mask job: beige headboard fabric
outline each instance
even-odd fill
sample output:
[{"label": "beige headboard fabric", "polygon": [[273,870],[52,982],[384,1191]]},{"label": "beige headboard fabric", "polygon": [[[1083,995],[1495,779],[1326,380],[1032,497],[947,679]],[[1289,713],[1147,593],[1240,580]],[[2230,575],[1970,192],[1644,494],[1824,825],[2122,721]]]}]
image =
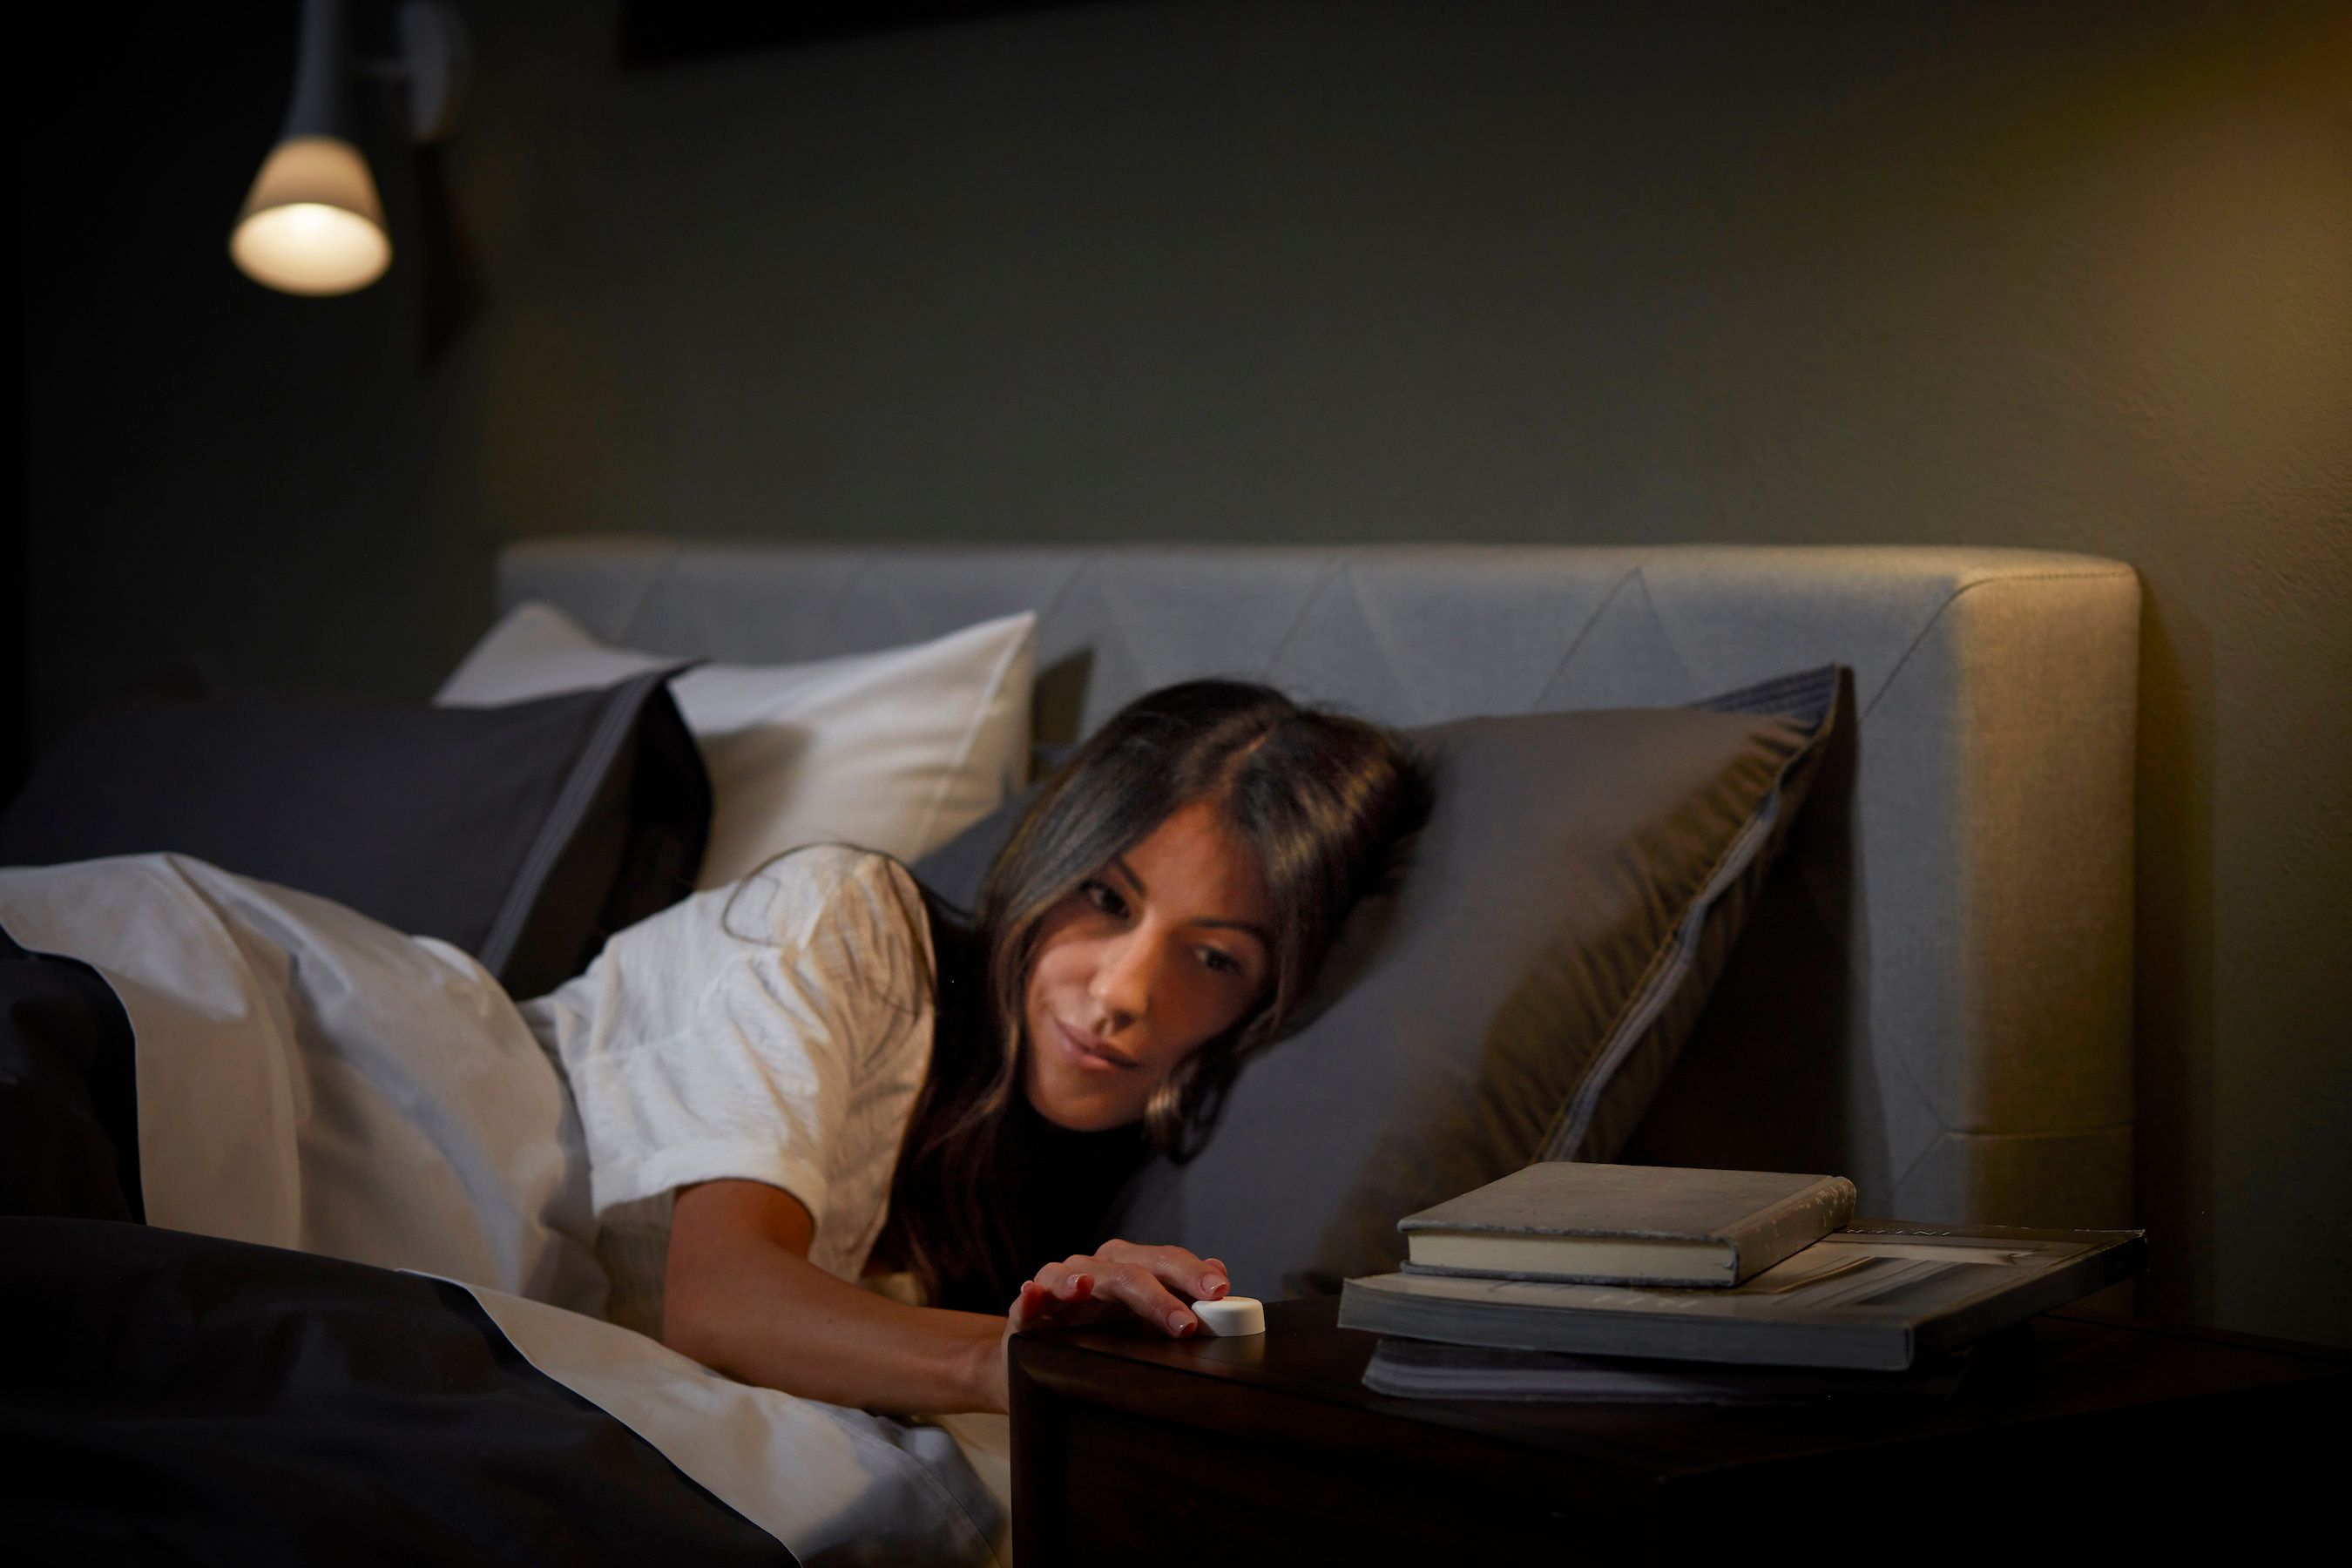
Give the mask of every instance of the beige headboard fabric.
[{"label": "beige headboard fabric", "polygon": [[794,661],[913,641],[1023,607],[1040,614],[1040,738],[1071,739],[1141,689],[1197,674],[1244,674],[1402,725],[1478,713],[1679,704],[1785,672],[1837,661],[1855,671],[1849,784],[1808,805],[1804,830],[1636,1149],[1641,1159],[1836,1170],[1858,1180],[1867,1211],[1909,1218],[2102,1226],[2131,1219],[2132,785],[2139,589],[2127,565],[2080,556],[2022,551],[1801,547],[838,547],[583,537],[520,542],[501,556],[499,602],[550,601],[615,643],[732,661]]}]

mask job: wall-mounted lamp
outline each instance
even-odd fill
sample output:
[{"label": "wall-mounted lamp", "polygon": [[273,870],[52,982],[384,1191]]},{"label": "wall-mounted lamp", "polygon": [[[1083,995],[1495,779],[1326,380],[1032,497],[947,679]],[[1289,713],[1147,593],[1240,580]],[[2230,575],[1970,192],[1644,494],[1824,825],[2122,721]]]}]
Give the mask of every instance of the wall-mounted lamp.
[{"label": "wall-mounted lamp", "polygon": [[444,140],[454,128],[466,59],[466,36],[457,13],[447,5],[410,0],[394,14],[398,53],[393,59],[356,62],[350,58],[342,0],[305,0],[293,95],[278,142],[262,165],[230,237],[230,253],[242,271],[262,284],[291,293],[321,297],[351,292],[375,281],[391,263],[392,248],[375,184],[356,143],[352,78],[356,72],[391,84],[399,93],[409,139],[422,144]]}]

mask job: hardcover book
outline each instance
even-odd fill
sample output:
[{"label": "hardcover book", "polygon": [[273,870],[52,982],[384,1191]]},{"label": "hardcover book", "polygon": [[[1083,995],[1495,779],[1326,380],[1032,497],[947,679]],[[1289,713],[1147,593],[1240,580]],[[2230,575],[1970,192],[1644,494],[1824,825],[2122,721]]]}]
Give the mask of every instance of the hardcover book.
[{"label": "hardcover book", "polygon": [[1339,1325],[1386,1335],[1529,1351],[1754,1364],[1898,1371],[1957,1351],[1987,1334],[2132,1276],[2145,1260],[2144,1233],[1947,1226],[1862,1220],[1731,1289],[1637,1289],[1401,1272],[1349,1280],[1343,1286]]},{"label": "hardcover book", "polygon": [[1844,1225],[1853,1213],[1856,1189],[1843,1177],[1542,1161],[1398,1222],[1408,1241],[1407,1272],[1515,1279],[1729,1288],[1753,1277]]},{"label": "hardcover book", "polygon": [[1898,1401],[1932,1402],[1948,1398],[1958,1388],[1969,1368],[1970,1351],[1927,1360],[1902,1372],[1742,1365],[1573,1355],[1384,1337],[1377,1345],[1361,1378],[1365,1387],[1391,1396],[1528,1403],[1778,1405]]}]

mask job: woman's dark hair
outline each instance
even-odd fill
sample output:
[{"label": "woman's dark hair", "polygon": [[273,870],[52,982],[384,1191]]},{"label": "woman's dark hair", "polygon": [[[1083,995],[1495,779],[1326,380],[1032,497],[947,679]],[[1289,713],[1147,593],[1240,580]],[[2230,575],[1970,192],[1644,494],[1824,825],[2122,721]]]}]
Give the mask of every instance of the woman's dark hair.
[{"label": "woman's dark hair", "polygon": [[1255,855],[1273,915],[1269,983],[1260,1004],[1228,1032],[1196,1049],[1148,1103],[1144,1130],[1159,1152],[1185,1160],[1240,1064],[1276,1037],[1304,997],[1349,906],[1387,874],[1394,842],[1417,823],[1426,798],[1411,754],[1392,731],[1349,716],[1302,706],[1265,685],[1199,679],[1155,690],[1123,707],[1046,781],[990,868],[968,927],[932,911],[939,954],[934,1062],[909,1123],[894,1181],[883,1255],[918,1276],[929,1300],[999,1309],[1045,1258],[1023,1258],[996,1182],[999,1134],[1020,1090],[1025,988],[1047,914],[1183,805],[1208,801]]}]

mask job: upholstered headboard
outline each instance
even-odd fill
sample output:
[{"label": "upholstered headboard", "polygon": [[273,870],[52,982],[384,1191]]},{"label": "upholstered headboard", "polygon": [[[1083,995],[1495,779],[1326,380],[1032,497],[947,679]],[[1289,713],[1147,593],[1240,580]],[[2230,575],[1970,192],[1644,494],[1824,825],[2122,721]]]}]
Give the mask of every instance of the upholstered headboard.
[{"label": "upholstered headboard", "polygon": [[1040,738],[1073,739],[1137,692],[1192,675],[1245,674],[1401,725],[1479,713],[1683,703],[1782,672],[1838,661],[1855,671],[1843,776],[1823,781],[1668,1090],[1627,1158],[1851,1173],[1869,1212],[1921,1219],[2112,1226],[2131,1218],[2131,824],[2138,596],[2135,574],[2116,562],[2036,552],[1902,548],[1542,547],[868,548],[577,538],[516,544],[500,559],[500,605],[544,599],[616,643],[734,661],[803,660],[923,638],[1024,607],[1040,614]]}]

